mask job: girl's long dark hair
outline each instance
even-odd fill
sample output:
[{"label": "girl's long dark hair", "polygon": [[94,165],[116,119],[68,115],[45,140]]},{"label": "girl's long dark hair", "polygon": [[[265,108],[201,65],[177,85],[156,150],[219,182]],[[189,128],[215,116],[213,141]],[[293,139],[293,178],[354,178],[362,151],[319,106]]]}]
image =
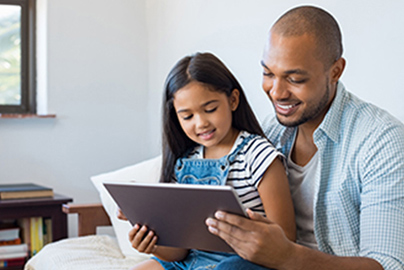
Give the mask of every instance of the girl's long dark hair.
[{"label": "girl's long dark hair", "polygon": [[239,105],[232,115],[232,126],[238,130],[244,130],[250,133],[265,136],[253,112],[239,83],[233,75],[228,69],[217,57],[210,53],[197,53],[193,55],[185,57],[176,63],[168,75],[165,84],[165,89],[163,99],[163,138],[162,143],[163,151],[162,168],[160,182],[171,182],[173,176],[175,163],[177,159],[183,156],[188,149],[197,145],[195,142],[188,138],[181,127],[173,104],[174,94],[179,90],[191,82],[198,82],[204,85],[213,91],[224,93],[229,97],[234,89],[238,89],[240,93],[239,98]]}]

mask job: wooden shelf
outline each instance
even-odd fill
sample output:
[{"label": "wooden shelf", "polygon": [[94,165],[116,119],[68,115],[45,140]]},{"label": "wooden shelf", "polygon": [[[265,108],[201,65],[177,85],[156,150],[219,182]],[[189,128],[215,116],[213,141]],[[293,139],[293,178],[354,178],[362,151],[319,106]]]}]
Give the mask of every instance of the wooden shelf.
[{"label": "wooden shelf", "polygon": [[[62,205],[73,201],[73,199],[56,193],[53,197],[43,198],[21,199],[16,199],[0,200],[0,220],[9,219],[16,219],[35,217],[52,218],[52,241],[55,241],[67,238],[68,234],[67,214],[62,211]],[[14,266],[12,267],[0,268],[0,269],[21,270],[25,267]]]}]

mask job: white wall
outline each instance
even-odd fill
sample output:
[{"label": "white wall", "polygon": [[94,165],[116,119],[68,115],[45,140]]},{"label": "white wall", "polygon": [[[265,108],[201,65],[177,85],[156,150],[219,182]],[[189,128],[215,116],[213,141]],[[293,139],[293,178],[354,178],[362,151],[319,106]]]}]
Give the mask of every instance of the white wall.
[{"label": "white wall", "polygon": [[[403,28],[404,20],[402,13],[404,9],[404,1],[389,0],[383,1],[372,0],[368,1],[333,0],[323,1],[319,0],[308,2],[293,0],[276,1],[272,0],[253,0],[249,1],[237,0],[172,0],[168,1],[156,0],[147,0],[148,11],[149,59],[150,112],[160,110],[161,89],[166,75],[175,62],[185,55],[198,51],[210,51],[222,58],[240,81],[256,113],[261,120],[269,113],[273,113],[272,106],[261,90],[261,70],[260,61],[265,40],[270,27],[277,18],[291,7],[307,3],[321,6],[333,14],[337,19],[342,29],[345,51],[344,56],[347,60],[347,66],[342,80],[347,88],[360,97],[384,108],[404,122],[404,110],[402,104],[404,97],[404,90],[401,83],[404,72],[404,32]],[[160,131],[158,119],[151,117],[149,122],[154,122],[149,133],[157,136]]]},{"label": "white wall", "polygon": [[[47,0],[48,102],[49,112],[58,114],[56,119],[0,119],[0,183],[32,181],[53,187],[56,192],[71,196],[79,203],[99,201],[98,195],[89,180],[90,176],[122,167],[157,155],[160,150],[160,113],[162,90],[165,77],[175,62],[185,55],[200,51],[210,51],[219,56],[238,77],[258,117],[262,120],[268,113],[272,114],[272,107],[261,89],[261,68],[259,63],[267,33],[272,23],[286,10],[303,2],[295,0],[275,1],[271,0],[142,0]],[[342,79],[347,87],[358,96],[386,109],[404,122],[402,77],[404,73],[404,41],[403,18],[404,1],[388,0],[382,1],[318,0],[310,2],[326,8],[339,20],[343,33],[347,67]],[[69,235],[74,235],[76,229],[72,220]]]},{"label": "white wall", "polygon": [[[19,182],[34,182],[55,188],[55,192],[73,197],[75,202],[82,203],[99,201],[98,195],[89,179],[93,175],[119,168],[153,156],[148,149],[147,118],[147,57],[146,53],[147,35],[145,23],[145,1],[113,0],[50,0],[47,1],[48,29],[47,33],[48,61],[48,111],[57,115],[56,119],[0,119],[0,183]],[[74,235],[76,229],[71,220],[70,235]]]}]

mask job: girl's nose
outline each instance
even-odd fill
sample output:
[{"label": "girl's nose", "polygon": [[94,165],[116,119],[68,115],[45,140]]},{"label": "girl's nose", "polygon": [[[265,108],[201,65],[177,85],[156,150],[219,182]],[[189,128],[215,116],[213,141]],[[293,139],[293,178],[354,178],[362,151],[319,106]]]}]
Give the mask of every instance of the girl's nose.
[{"label": "girl's nose", "polygon": [[199,115],[197,118],[197,124],[196,122],[197,128],[203,128],[208,126],[209,124],[209,122],[207,118],[203,116]]}]

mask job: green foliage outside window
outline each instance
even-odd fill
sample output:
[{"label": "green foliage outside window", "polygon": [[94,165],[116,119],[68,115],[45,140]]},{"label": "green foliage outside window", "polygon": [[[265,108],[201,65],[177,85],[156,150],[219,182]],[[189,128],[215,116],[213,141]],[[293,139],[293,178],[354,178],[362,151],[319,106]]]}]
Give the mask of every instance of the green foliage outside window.
[{"label": "green foliage outside window", "polygon": [[0,5],[0,105],[19,105],[21,102],[21,7],[8,5]]}]

